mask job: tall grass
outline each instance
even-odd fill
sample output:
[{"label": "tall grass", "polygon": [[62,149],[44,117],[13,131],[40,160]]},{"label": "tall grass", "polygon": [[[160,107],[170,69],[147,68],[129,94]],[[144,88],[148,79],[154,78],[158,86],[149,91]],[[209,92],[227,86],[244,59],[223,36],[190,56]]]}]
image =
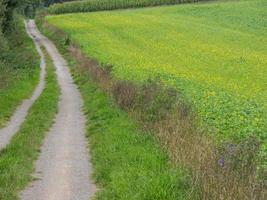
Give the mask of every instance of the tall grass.
[{"label": "tall grass", "polygon": [[68,2],[61,4],[55,4],[49,7],[48,11],[52,14],[70,13],[81,12],[89,12],[105,10],[110,10],[128,8],[132,8],[147,7],[152,6],[167,5],[183,3],[188,3],[204,1],[205,0],[89,0],[85,1],[78,1]]}]

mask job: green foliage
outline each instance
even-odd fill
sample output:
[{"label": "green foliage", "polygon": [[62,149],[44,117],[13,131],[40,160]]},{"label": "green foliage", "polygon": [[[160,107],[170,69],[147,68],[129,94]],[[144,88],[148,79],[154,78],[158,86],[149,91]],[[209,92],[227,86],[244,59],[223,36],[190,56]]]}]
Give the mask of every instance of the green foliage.
[{"label": "green foliage", "polygon": [[4,18],[6,7],[6,5],[5,5],[3,0],[0,0],[0,35],[2,32],[2,28],[3,30],[2,25],[3,27]]},{"label": "green foliage", "polygon": [[186,100],[191,103],[192,107],[199,118],[199,125],[209,127],[209,131],[219,140],[229,140],[237,142],[253,136],[258,137],[262,143],[266,144],[267,118],[267,94],[266,85],[267,81],[266,70],[267,60],[266,37],[266,0],[251,0],[249,1],[232,1],[191,5],[181,5],[177,6],[120,11],[50,16],[46,18],[49,23],[60,28],[68,34],[72,40],[78,43],[84,53],[102,63],[112,65],[112,75],[121,80],[130,80],[140,84],[145,82],[149,79],[155,79],[160,77],[161,81],[167,85],[178,89]]},{"label": "green foliage", "polygon": [[22,1],[18,1],[17,9],[17,13],[18,12],[23,15],[27,17],[32,18],[36,15],[35,14],[36,9],[43,7],[43,0],[20,0]]},{"label": "green foliage", "polygon": [[11,26],[13,18],[13,12],[17,4],[17,0],[0,0],[0,23],[1,27],[0,28],[0,32],[4,32],[5,33],[11,29]]},{"label": "green foliage", "polygon": [[69,13],[78,12],[90,12],[104,10],[110,10],[128,8],[147,7],[151,6],[166,5],[184,3],[189,3],[203,1],[205,0],[86,0],[84,1],[77,1],[69,2],[62,4],[55,4],[49,7],[49,12],[53,14]]}]

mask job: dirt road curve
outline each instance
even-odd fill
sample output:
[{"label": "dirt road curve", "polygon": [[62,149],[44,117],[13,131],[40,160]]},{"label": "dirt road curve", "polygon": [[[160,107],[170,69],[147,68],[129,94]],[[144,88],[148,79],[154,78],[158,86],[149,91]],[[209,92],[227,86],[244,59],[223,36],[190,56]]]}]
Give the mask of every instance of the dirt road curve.
[{"label": "dirt road curve", "polygon": [[32,183],[21,195],[21,200],[87,200],[91,198],[95,190],[95,186],[90,180],[91,167],[89,160],[86,139],[84,134],[85,130],[85,119],[82,113],[82,102],[80,94],[74,83],[68,70],[66,62],[59,53],[53,43],[39,33],[35,25],[34,21],[30,20],[27,25],[27,29],[34,38],[35,42],[39,43],[45,46],[55,65],[59,83],[61,90],[61,99],[59,103],[59,110],[55,120],[55,123],[49,132],[47,137],[41,150],[41,154],[36,165],[36,174],[37,180]]},{"label": "dirt road curve", "polygon": [[[44,57],[40,48],[40,44],[36,43],[36,48],[41,57],[41,66],[40,64],[41,70],[39,83],[34,92],[31,98],[29,99],[24,100],[23,102],[17,109],[11,118],[11,119],[5,128],[1,129],[0,130],[0,150],[1,150],[7,146],[12,138],[18,131],[20,127],[24,121],[28,113],[28,111],[33,104],[35,102],[42,92],[44,88],[45,82],[45,62]],[[29,33],[27,34],[31,37]]]}]

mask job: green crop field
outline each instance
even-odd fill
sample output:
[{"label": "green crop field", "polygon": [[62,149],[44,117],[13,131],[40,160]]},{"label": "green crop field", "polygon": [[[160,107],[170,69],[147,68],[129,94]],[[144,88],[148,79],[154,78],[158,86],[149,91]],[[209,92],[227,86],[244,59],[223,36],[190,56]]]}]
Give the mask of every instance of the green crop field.
[{"label": "green crop field", "polygon": [[191,103],[194,110],[199,118],[199,125],[207,127],[211,134],[215,134],[218,140],[228,140],[239,141],[247,137],[255,136],[266,142],[267,130],[267,27],[267,0],[248,0],[246,1],[232,1],[157,7],[153,8],[98,12],[94,13],[85,13],[48,16],[46,21],[60,28],[70,35],[71,39],[80,45],[83,52],[102,63],[107,64],[112,64],[114,76],[119,79],[131,80],[137,83],[142,83],[148,79],[161,79],[165,84],[177,88],[183,95],[186,100]]}]

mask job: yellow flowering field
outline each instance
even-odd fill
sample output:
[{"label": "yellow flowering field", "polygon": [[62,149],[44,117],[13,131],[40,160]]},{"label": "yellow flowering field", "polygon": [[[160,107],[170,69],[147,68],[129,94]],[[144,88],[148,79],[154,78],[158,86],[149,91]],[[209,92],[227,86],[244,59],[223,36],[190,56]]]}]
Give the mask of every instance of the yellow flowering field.
[{"label": "yellow flowering field", "polygon": [[266,141],[267,131],[267,6],[266,0],[245,0],[243,1],[233,1],[166,6],[152,8],[72,14],[48,16],[46,21],[60,28],[70,35],[71,39],[78,43],[83,51],[90,57],[95,59],[104,64],[110,64],[114,67],[112,73],[119,79],[130,80],[140,84],[149,79],[160,79],[167,85],[177,88],[188,102],[192,104],[194,110],[199,118],[202,125],[209,128],[210,134],[214,134],[219,141],[228,139],[236,141],[253,136],[257,137],[262,141]]}]

